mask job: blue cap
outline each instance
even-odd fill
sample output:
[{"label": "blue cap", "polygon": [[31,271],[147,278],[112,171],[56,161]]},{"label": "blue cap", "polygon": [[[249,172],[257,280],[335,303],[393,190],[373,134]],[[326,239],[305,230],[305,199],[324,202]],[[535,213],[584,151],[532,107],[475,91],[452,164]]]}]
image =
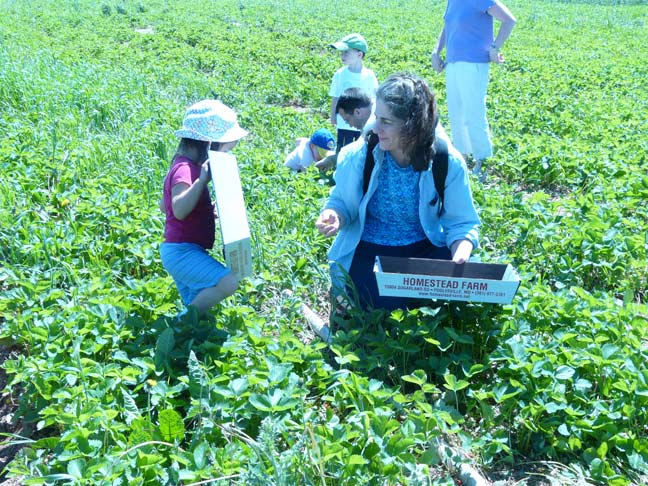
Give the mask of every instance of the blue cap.
[{"label": "blue cap", "polygon": [[329,130],[325,129],[319,129],[315,131],[309,141],[321,149],[328,150],[335,150],[336,146],[335,140],[332,134]]}]

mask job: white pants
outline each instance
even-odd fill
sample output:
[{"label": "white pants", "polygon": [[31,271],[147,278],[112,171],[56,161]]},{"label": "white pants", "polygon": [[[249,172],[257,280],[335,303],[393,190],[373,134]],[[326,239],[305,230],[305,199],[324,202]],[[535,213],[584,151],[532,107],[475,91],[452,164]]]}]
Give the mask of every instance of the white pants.
[{"label": "white pants", "polygon": [[475,160],[482,160],[493,155],[492,144],[486,113],[486,97],[489,79],[489,63],[479,63],[454,62],[446,65],[446,93],[449,118],[453,144],[463,155],[472,154]]}]

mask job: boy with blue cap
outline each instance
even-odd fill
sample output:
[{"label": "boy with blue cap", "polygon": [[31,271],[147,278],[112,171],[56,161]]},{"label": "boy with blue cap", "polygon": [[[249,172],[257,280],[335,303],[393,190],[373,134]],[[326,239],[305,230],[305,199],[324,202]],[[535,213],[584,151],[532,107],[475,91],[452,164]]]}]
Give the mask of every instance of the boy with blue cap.
[{"label": "boy with blue cap", "polygon": [[331,132],[326,129],[317,129],[310,138],[298,138],[296,147],[286,158],[284,165],[297,172],[302,172],[314,163],[319,161],[326,157],[335,153],[335,141]]}]

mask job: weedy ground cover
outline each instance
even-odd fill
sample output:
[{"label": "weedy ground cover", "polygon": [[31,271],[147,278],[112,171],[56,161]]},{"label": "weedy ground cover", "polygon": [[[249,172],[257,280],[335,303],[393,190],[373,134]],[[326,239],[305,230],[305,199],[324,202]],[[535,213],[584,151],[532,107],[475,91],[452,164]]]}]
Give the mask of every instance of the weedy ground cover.
[{"label": "weedy ground cover", "polygon": [[[510,262],[519,269],[524,280],[512,306],[439,303],[410,312],[355,314],[342,322],[330,349],[304,335],[300,305],[303,300],[325,311],[327,282],[326,251],[330,242],[317,235],[312,225],[329,190],[329,179],[318,174],[290,175],[280,165],[296,138],[327,124],[329,81],[340,61],[326,45],[350,31],[362,31],[371,45],[367,61],[382,81],[391,71],[408,70],[424,75],[437,91],[444,123],[444,82],[430,69],[429,52],[441,25],[443,2],[383,0],[374,2],[234,1],[4,1],[0,10],[0,336],[19,353],[3,364],[10,381],[4,391],[18,404],[15,416],[33,430],[6,473],[25,476],[24,484],[263,484],[379,485],[454,484],[434,449],[439,437],[468,449],[487,474],[512,477],[526,461],[562,462],[573,479],[613,485],[642,484],[648,474],[648,310],[646,306],[648,226],[646,155],[648,149],[647,7],[639,2],[507,2],[519,22],[505,50],[506,65],[492,69],[489,107],[497,153],[485,184],[474,181],[474,193],[483,222],[482,260]],[[235,107],[251,136],[237,148],[253,239],[256,275],[204,322],[191,315],[183,327],[174,323],[180,300],[157,255],[164,222],[158,208],[162,180],[175,146],[174,134],[187,104],[214,95]]]}]

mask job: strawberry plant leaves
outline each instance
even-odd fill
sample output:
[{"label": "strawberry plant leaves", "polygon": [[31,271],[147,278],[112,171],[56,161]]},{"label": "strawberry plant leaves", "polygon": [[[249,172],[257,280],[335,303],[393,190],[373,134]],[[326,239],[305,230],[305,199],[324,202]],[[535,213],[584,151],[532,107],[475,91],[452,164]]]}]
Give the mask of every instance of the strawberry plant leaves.
[{"label": "strawberry plant leaves", "polygon": [[452,391],[458,391],[467,387],[471,384],[464,380],[458,380],[454,375],[450,374],[445,374],[444,377],[445,382],[444,387]]},{"label": "strawberry plant leaves", "polygon": [[76,459],[69,462],[67,467],[67,471],[69,475],[77,480],[80,480],[84,478],[85,461],[81,459]]},{"label": "strawberry plant leaves", "polygon": [[197,398],[203,396],[207,382],[207,375],[201,364],[198,360],[193,350],[190,350],[188,361],[189,379],[189,389],[192,396]]},{"label": "strawberry plant leaves", "polygon": [[569,380],[574,376],[575,372],[575,370],[571,367],[564,365],[560,365],[556,370],[555,375],[556,379],[561,380]]},{"label": "strawberry plant leaves", "polygon": [[367,459],[360,455],[351,455],[348,460],[348,465],[352,466],[355,465],[363,465],[368,463]]},{"label": "strawberry plant leaves", "polygon": [[125,419],[126,423],[130,425],[132,422],[141,416],[139,408],[130,392],[127,389],[123,388],[121,390],[124,407]]},{"label": "strawberry plant leaves", "polygon": [[247,378],[238,378],[231,381],[229,385],[230,390],[233,392],[234,396],[239,397],[243,395],[247,391],[248,387],[248,382]]},{"label": "strawberry plant leaves", "polygon": [[203,469],[206,464],[206,454],[208,446],[205,442],[201,442],[193,451],[193,458],[195,466],[199,469]]},{"label": "strawberry plant leaves", "polygon": [[427,381],[427,376],[424,370],[418,369],[420,370],[415,370],[412,374],[401,376],[402,380],[408,382],[416,384],[422,387]]},{"label": "strawberry plant leaves", "polygon": [[156,345],[154,359],[156,369],[161,369],[168,364],[169,358],[175,345],[175,341],[173,329],[167,327],[160,335],[157,340]]},{"label": "strawberry plant leaves", "polygon": [[[471,450],[469,456],[487,468],[524,460],[566,463],[569,471],[599,484],[629,484],[646,472],[648,396],[646,308],[648,193],[645,159],[646,91],[644,25],[646,2],[516,2],[512,12],[521,20],[504,47],[507,62],[490,70],[489,117],[497,154],[486,164],[487,180],[469,180],[483,225],[476,254],[485,262],[511,262],[523,278],[512,306],[432,302],[422,309],[350,314],[336,323],[332,348],[305,338],[296,304],[301,298],[326,313],[329,285],[326,252],[332,243],[313,230],[313,216],[328,197],[331,179],[316,172],[289,174],[280,163],[297,136],[307,136],[327,121],[328,87],[340,60],[328,49],[336,18],[371,18],[362,28],[372,50],[366,60],[381,80],[394,71],[425,72],[430,49],[411,35],[433,37],[442,27],[443,3],[388,2],[369,12],[357,2],[308,4],[303,2],[220,2],[218,12],[207,9],[182,10],[172,2],[104,4],[33,0],[2,12],[0,30],[11,43],[0,46],[0,338],[8,348],[6,392],[16,399],[15,419],[33,423],[45,436],[53,426],[61,437],[38,440],[5,469],[31,484],[186,483],[233,475],[250,484],[318,482],[322,477],[340,484],[446,484],[450,479],[431,477],[422,465],[439,463],[434,472],[447,473],[428,445],[442,432]],[[242,281],[236,294],[202,316],[192,306],[175,336],[168,329],[183,304],[158,255],[165,219],[158,207],[162,182],[178,142],[173,136],[187,106],[201,97],[216,97],[235,109],[241,125],[253,132],[236,147],[253,243],[254,278]],[[165,441],[154,416],[167,408],[186,418],[184,450],[150,442]],[[411,46],[406,55],[384,43],[384,30],[394,30],[393,43]],[[444,123],[445,83],[432,76]],[[446,390],[447,408],[431,404],[438,387]],[[392,29],[394,20],[406,20],[411,29]],[[544,62],[546,49],[556,53],[556,62]],[[368,443],[379,430],[390,434]],[[230,45],[245,32],[246,42]],[[212,255],[222,255],[218,240]]]},{"label": "strawberry plant leaves", "polygon": [[185,429],[182,417],[175,410],[169,409],[161,410],[158,418],[159,422],[159,430],[163,440],[170,442],[174,442],[182,440],[184,437]]}]

